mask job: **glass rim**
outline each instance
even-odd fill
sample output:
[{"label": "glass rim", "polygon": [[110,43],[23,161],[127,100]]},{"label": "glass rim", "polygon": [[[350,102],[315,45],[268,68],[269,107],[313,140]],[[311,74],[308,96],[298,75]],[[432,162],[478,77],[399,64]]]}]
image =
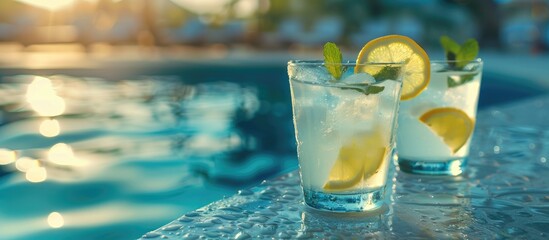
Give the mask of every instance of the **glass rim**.
[{"label": "glass rim", "polygon": [[361,63],[357,64],[356,61],[347,61],[340,63],[327,63],[326,64],[324,60],[291,60],[287,62],[288,67],[289,66],[314,66],[331,65],[340,64],[343,66],[379,66],[392,65],[401,66],[405,65],[406,61],[396,62],[371,62]]},{"label": "glass rim", "polygon": [[483,64],[483,60],[481,58],[477,58],[473,60],[452,60],[434,59],[430,59],[430,63],[433,64],[433,63],[437,64],[452,63],[465,62],[472,63]]}]

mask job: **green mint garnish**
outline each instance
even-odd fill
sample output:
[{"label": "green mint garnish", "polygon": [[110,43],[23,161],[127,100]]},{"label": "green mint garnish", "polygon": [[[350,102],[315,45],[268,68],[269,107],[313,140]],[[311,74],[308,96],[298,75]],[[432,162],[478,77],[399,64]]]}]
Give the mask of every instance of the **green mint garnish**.
[{"label": "green mint garnish", "polygon": [[334,43],[330,42],[328,42],[324,45],[323,54],[324,54],[325,66],[330,74],[338,81],[341,77],[343,72],[342,65],[342,56],[341,52],[338,47]]},{"label": "green mint garnish", "polygon": [[[342,54],[339,48],[335,44],[331,42],[327,42],[324,46],[323,52],[324,56],[325,66],[328,72],[334,77],[335,81],[339,81],[341,78],[345,69],[342,63]],[[357,83],[353,84],[348,84],[338,87],[345,90],[354,90],[362,93],[366,95],[379,93],[384,90],[384,86],[373,86],[369,84]],[[379,72],[374,76],[377,82],[389,79],[397,79],[400,69],[401,68],[395,67],[386,66]]]},{"label": "green mint garnish", "polygon": [[[474,60],[477,56],[479,51],[479,47],[478,42],[474,39],[468,39],[464,44],[460,45],[449,37],[447,36],[443,36],[440,38],[440,42],[445,51],[446,59],[451,62],[449,64],[451,69],[460,70],[464,68],[467,63]],[[468,74],[457,76],[449,76],[447,79],[448,88],[459,86],[468,82],[474,79],[475,74]]]},{"label": "green mint garnish", "polygon": [[447,82],[449,88],[459,86],[468,82],[472,81],[477,74],[478,73],[473,73],[472,74],[458,75],[454,76],[450,76],[447,78]]},{"label": "green mint garnish", "polygon": [[380,92],[384,90],[384,86],[376,86],[364,84],[349,84],[339,88],[346,90],[353,90],[358,91],[366,95],[379,93]]},{"label": "green mint garnish", "polygon": [[462,45],[460,51],[457,53],[456,60],[461,61],[457,63],[457,67],[461,69],[469,62],[474,60],[477,56],[479,51],[479,47],[478,42],[474,39],[469,39]]},{"label": "green mint garnish", "polygon": [[461,46],[456,42],[447,36],[443,36],[440,38],[440,42],[442,46],[445,51],[445,55],[447,60],[449,61],[453,61],[456,60],[457,53],[460,51]]},{"label": "green mint garnish", "polygon": [[478,42],[474,39],[469,39],[462,45],[460,45],[449,37],[447,36],[443,36],[440,38],[440,42],[445,51],[446,59],[449,61],[457,61],[450,64],[451,68],[461,69],[469,62],[475,59],[478,54],[479,50]]},{"label": "green mint garnish", "polygon": [[399,67],[397,67],[385,66],[383,69],[373,76],[377,82],[390,79],[393,80],[397,80],[401,68]]}]

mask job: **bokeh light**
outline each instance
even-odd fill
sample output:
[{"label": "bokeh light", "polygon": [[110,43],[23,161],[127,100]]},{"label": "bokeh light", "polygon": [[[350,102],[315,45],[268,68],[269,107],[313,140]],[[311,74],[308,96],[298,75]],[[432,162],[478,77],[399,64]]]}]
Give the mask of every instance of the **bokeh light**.
[{"label": "bokeh light", "polygon": [[76,1],[74,0],[46,0],[48,1],[40,0],[16,0],[20,2],[25,3],[38,7],[52,11],[60,9],[66,7],[70,6]]},{"label": "bokeh light", "polygon": [[43,167],[35,167],[28,169],[25,175],[26,179],[30,182],[35,183],[37,183],[45,181],[47,177],[47,173],[45,168]]},{"label": "bokeh light", "polygon": [[40,125],[40,129],[39,127],[40,134],[46,137],[54,137],[60,134],[60,126],[59,121],[58,121],[55,119],[46,119],[45,121],[44,119]]},{"label": "bokeh light", "polygon": [[30,169],[34,168],[39,167],[39,161],[36,159],[35,159],[28,157],[22,157],[18,159],[17,159],[15,163],[16,168],[20,171],[22,172],[26,172]]},{"label": "bokeh light", "polygon": [[15,151],[7,149],[4,149],[0,148],[0,165],[7,165],[12,163],[15,162],[17,155]]},{"label": "bokeh light", "polygon": [[36,76],[33,80],[28,86],[26,95],[27,101],[31,106],[33,110],[37,112],[40,116],[57,116],[63,114],[65,110],[65,103],[64,99],[58,96],[56,92],[50,79],[42,77]]},{"label": "bokeh light", "polygon": [[51,212],[48,216],[47,220],[48,224],[51,228],[59,228],[64,226],[64,219],[62,215],[58,212]]}]

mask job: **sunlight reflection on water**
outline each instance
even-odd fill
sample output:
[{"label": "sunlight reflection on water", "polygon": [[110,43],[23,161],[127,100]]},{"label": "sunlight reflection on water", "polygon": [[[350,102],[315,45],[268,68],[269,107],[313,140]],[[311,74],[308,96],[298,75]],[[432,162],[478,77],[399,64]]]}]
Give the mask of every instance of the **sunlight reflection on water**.
[{"label": "sunlight reflection on water", "polygon": [[112,81],[95,78],[78,78],[60,75],[51,77],[20,75],[6,78],[0,82],[0,172],[0,223],[0,232],[11,239],[62,238],[68,237],[93,239],[116,236],[138,236],[182,214],[225,196],[233,195],[238,189],[253,186],[263,179],[296,168],[292,138],[291,118],[286,119],[288,128],[270,129],[266,126],[280,126],[280,119],[290,115],[289,105],[284,110],[272,111],[277,102],[258,94],[258,86],[232,83],[225,81],[186,84],[175,77],[145,77],[138,80]]}]

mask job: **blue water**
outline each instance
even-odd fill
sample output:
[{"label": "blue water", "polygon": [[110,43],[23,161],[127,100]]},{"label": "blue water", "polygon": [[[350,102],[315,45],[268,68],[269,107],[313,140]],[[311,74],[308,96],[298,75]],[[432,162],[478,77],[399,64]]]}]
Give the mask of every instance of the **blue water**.
[{"label": "blue water", "polygon": [[[134,239],[173,220],[184,213],[257,184],[261,181],[297,168],[289,92],[285,65],[248,67],[238,66],[195,66],[184,68],[169,66],[159,69],[104,70],[28,71],[4,71],[0,76],[0,152],[4,152],[0,167],[0,239]],[[541,94],[535,90],[519,84],[504,86],[498,83],[500,77],[485,74],[481,91],[480,108]],[[11,162],[9,154],[15,154]]]},{"label": "blue water", "polygon": [[235,83],[235,79],[230,76],[206,80],[202,83],[190,82],[180,76],[137,76],[128,80],[118,80],[57,75],[38,76],[32,75],[3,76],[0,86],[0,150],[16,150],[16,161],[0,166],[0,239],[133,239],[172,220],[184,213],[226,196],[234,195],[239,189],[251,187],[263,180],[295,168],[297,164],[292,136],[291,111],[288,89],[266,94],[267,90],[258,83],[248,82]]}]

